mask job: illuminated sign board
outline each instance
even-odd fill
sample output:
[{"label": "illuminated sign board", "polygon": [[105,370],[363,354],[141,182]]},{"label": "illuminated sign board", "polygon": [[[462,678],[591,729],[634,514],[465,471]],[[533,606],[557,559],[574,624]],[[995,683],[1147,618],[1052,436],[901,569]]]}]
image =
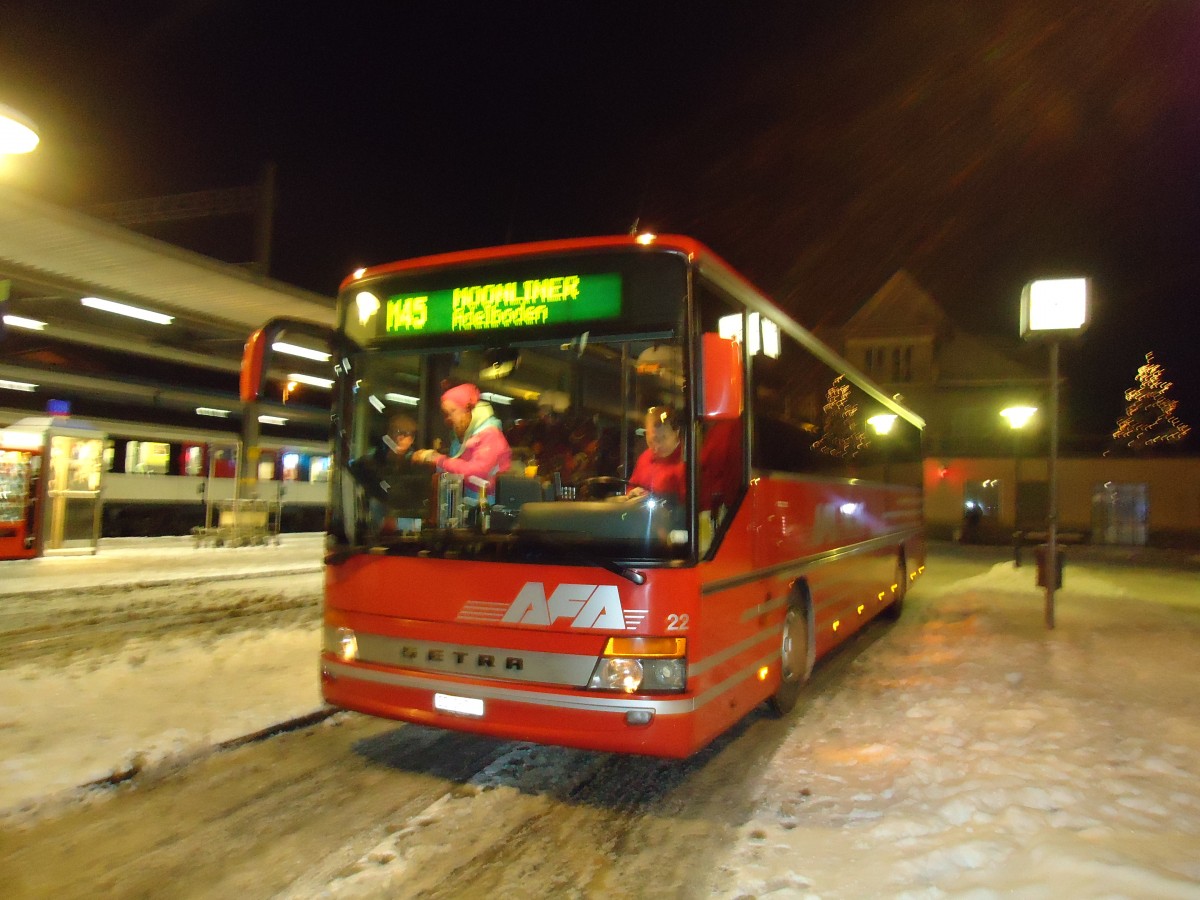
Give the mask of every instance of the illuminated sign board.
[{"label": "illuminated sign board", "polygon": [[471,285],[421,293],[409,293],[389,296],[377,311],[380,315],[379,334],[387,337],[475,332],[492,330],[529,328],[573,322],[612,319],[621,315],[621,275],[616,273],[557,276],[478,285]]}]

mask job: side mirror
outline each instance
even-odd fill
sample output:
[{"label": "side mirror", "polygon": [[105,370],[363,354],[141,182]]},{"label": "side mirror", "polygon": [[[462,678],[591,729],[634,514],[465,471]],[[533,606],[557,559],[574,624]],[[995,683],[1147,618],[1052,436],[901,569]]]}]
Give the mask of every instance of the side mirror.
[{"label": "side mirror", "polygon": [[325,344],[332,354],[335,349],[336,332],[331,328],[311,322],[280,317],[272,319],[251,335],[244,347],[239,386],[240,399],[244,403],[252,403],[261,400],[267,378],[268,365],[275,339],[284,333],[292,332],[309,336]]},{"label": "side mirror", "polygon": [[736,340],[722,337],[715,333],[704,333],[702,337],[702,353],[701,364],[703,369],[701,415],[707,421],[739,419],[743,412],[744,385],[740,346]]},{"label": "side mirror", "polygon": [[252,403],[261,398],[264,380],[268,336],[265,329],[261,328],[252,333],[244,348],[239,383],[239,394],[242,403]]}]

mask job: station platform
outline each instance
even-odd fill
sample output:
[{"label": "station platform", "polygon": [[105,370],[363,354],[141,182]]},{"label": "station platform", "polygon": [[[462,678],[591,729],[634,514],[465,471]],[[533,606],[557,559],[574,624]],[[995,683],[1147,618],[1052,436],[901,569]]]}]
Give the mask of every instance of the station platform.
[{"label": "station platform", "polygon": [[103,538],[94,555],[44,557],[26,560],[0,561],[0,602],[5,595],[51,593],[66,590],[81,591],[125,585],[132,587],[321,571],[325,536],[321,533],[281,534],[278,543],[236,547],[197,546],[192,536],[178,536],[147,538]]}]

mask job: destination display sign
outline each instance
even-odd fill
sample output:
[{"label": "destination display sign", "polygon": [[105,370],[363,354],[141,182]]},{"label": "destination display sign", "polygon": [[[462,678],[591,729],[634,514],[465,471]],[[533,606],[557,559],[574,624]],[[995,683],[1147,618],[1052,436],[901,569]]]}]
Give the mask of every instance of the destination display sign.
[{"label": "destination display sign", "polygon": [[526,329],[571,322],[613,319],[621,315],[622,297],[621,275],[617,273],[568,274],[517,281],[464,286],[421,293],[406,293],[387,297],[380,312],[380,336],[390,337],[466,333],[504,329]]}]

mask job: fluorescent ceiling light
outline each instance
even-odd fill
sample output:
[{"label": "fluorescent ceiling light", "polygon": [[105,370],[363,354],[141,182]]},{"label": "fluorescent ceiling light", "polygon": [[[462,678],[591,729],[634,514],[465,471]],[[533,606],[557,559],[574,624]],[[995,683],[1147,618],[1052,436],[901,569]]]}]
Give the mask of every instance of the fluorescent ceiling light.
[{"label": "fluorescent ceiling light", "polygon": [[135,318],[157,324],[166,325],[171,324],[174,317],[122,303],[95,297],[83,297],[80,302],[87,307]]},{"label": "fluorescent ceiling light", "polygon": [[260,415],[258,418],[258,422],[263,424],[278,425],[283,425],[287,424],[288,420],[287,418],[268,415]]},{"label": "fluorescent ceiling light", "polygon": [[288,380],[327,389],[331,388],[334,383],[332,379],[323,378],[297,373],[292,373],[288,375]]},{"label": "fluorescent ceiling light", "polygon": [[481,392],[480,396],[483,400],[504,405],[509,405],[513,402],[513,398],[509,396],[492,392]]},{"label": "fluorescent ceiling light", "polygon": [[409,395],[398,393],[386,393],[383,398],[390,402],[413,406],[419,405],[419,398]]},{"label": "fluorescent ceiling light", "polygon": [[4,315],[3,320],[4,324],[13,327],[23,328],[33,330],[43,330],[47,324],[41,321],[14,315]]},{"label": "fluorescent ceiling light", "polygon": [[231,415],[231,411],[219,408],[199,407],[195,409],[196,415],[221,418],[227,418]]},{"label": "fluorescent ceiling light", "polygon": [[15,391],[32,392],[36,389],[38,385],[31,383],[16,381],[0,379],[0,389],[6,389]]},{"label": "fluorescent ceiling light", "polygon": [[330,353],[302,346],[280,341],[272,343],[272,349],[279,352],[322,362],[327,362],[332,358]]}]

